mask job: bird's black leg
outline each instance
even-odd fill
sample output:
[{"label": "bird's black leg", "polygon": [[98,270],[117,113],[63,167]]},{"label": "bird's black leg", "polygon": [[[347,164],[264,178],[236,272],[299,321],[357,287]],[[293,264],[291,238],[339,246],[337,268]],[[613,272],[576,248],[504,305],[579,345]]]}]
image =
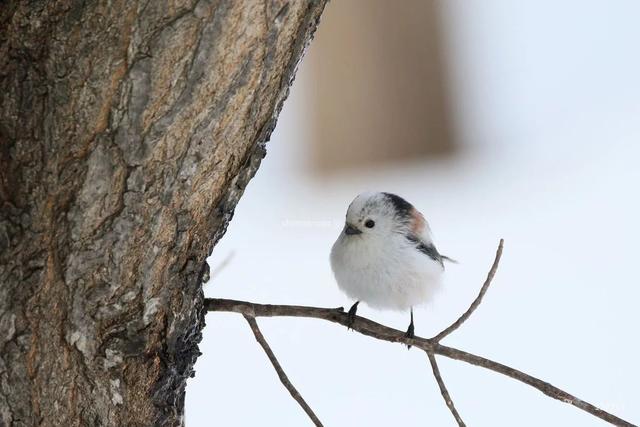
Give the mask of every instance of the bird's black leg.
[{"label": "bird's black leg", "polygon": [[355,320],[357,309],[359,302],[360,301],[356,301],[349,310],[348,313],[348,317],[347,321],[348,323],[347,327],[350,329],[353,324]]},{"label": "bird's black leg", "polygon": [[[414,332],[414,327],[413,312],[412,307],[410,312],[411,320],[411,321],[407,330],[405,334],[406,337],[412,339],[415,337]],[[407,345],[409,350],[411,347],[411,345]]]}]

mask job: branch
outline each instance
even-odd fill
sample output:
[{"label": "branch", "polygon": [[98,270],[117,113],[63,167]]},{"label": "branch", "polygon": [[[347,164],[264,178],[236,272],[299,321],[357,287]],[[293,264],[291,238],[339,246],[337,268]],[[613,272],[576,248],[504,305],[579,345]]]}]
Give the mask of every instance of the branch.
[{"label": "branch", "polygon": [[289,380],[287,376],[260,330],[254,317],[245,314],[244,317],[247,320],[256,339],[265,352],[277,373],[281,382],[291,395],[298,403],[316,426],[323,427],[323,425],[309,406],[297,390]]},{"label": "branch", "polygon": [[205,299],[205,307],[207,311],[228,312],[234,312],[253,317],[299,317],[320,319],[347,326],[360,333],[384,341],[396,343],[409,344],[426,352],[430,352],[491,370],[512,378],[537,389],[548,396],[574,406],[614,425],[629,427],[638,427],[633,424],[603,410],[568,393],[546,382],[518,370],[474,354],[439,344],[433,339],[427,339],[419,337],[407,338],[404,331],[394,329],[360,316],[355,316],[355,320],[350,325],[347,314],[342,308],[321,308],[304,306],[259,304],[243,301],[224,299]]},{"label": "branch", "polygon": [[438,354],[497,372],[531,386],[537,389],[546,395],[555,399],[572,405],[580,409],[617,426],[630,427],[639,427],[603,410],[566,392],[551,384],[516,369],[480,356],[453,348],[437,344],[434,353]]},{"label": "branch", "polygon": [[[495,257],[493,264],[478,295],[467,310],[453,323],[431,339],[438,343],[438,342],[456,330],[467,320],[480,304],[496,273],[502,255],[504,240],[500,239],[499,245]],[[444,400],[451,413],[460,427],[465,427],[465,424],[458,412],[452,400],[444,382],[441,376],[437,362],[433,352],[428,351],[427,353],[432,369],[434,377],[437,382]]]},{"label": "branch", "polygon": [[428,357],[432,368],[433,374],[438,384],[441,393],[444,399],[446,404],[459,426],[460,427],[466,427],[466,425],[457,411],[441,376],[437,362],[433,353],[427,352]]},{"label": "branch", "polygon": [[314,420],[315,415],[289,382],[266,342],[260,333],[254,318],[281,316],[315,318],[341,324],[360,333],[380,340],[414,346],[426,352],[432,367],[433,373],[445,402],[456,420],[459,426],[466,426],[457,411],[442,379],[434,354],[437,354],[497,372],[533,387],[550,397],[572,405],[580,409],[617,426],[633,427],[637,426],[574,396],[546,382],[518,370],[474,354],[439,344],[440,340],[447,336],[460,327],[479,306],[495,275],[502,255],[504,241],[501,238],[492,266],[478,295],[467,310],[453,323],[431,339],[427,339],[419,337],[407,338],[405,333],[359,316],[351,320],[342,307],[332,309],[289,305],[268,305],[225,299],[205,299],[206,311],[235,312],[243,314],[254,330],[254,334],[269,356],[282,381],[294,398],[298,401]]},{"label": "branch", "polygon": [[481,289],[478,295],[467,310],[467,311],[460,316],[457,320],[434,337],[432,339],[437,343],[460,327],[471,315],[477,308],[480,304],[495,275],[502,255],[504,239],[500,239],[500,241],[493,264]]}]

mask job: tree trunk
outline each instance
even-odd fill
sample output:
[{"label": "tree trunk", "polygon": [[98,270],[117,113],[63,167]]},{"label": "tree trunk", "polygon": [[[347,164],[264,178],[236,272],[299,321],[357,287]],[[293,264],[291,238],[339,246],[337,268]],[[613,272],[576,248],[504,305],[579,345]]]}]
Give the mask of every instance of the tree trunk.
[{"label": "tree trunk", "polygon": [[326,0],[75,1],[14,1],[0,3],[0,425],[179,425],[183,423],[185,382],[192,373],[204,322],[202,282],[208,271],[205,259],[224,232],[238,200],[265,153],[265,147],[305,46],[316,26]]}]

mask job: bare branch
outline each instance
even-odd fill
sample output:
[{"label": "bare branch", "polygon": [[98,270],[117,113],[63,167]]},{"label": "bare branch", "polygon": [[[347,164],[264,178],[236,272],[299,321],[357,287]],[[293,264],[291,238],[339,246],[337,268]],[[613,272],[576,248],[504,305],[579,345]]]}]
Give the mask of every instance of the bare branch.
[{"label": "bare branch", "polygon": [[493,264],[481,289],[477,297],[472,303],[465,313],[464,313],[453,323],[448,327],[431,339],[437,343],[457,329],[467,320],[480,304],[496,273],[503,250],[504,239],[500,239],[499,245],[495,257]]},{"label": "bare branch", "polygon": [[555,399],[572,405],[580,409],[617,426],[630,427],[639,427],[632,423],[624,420],[568,393],[549,383],[518,370],[494,361],[461,350],[437,344],[434,349],[434,353],[438,354],[497,372],[529,385],[537,389],[546,395]]},{"label": "bare branch", "polygon": [[[407,338],[404,332],[382,325],[366,318],[358,316],[352,321],[342,307],[332,309],[301,306],[256,304],[248,302],[223,299],[205,299],[206,311],[235,312],[243,314],[252,327],[258,340],[266,351],[279,374],[283,383],[304,408],[308,408],[300,396],[290,384],[257,327],[254,317],[266,317],[281,316],[315,318],[341,324],[360,333],[380,340],[414,346],[426,352],[432,367],[433,373],[445,402],[456,420],[459,426],[465,426],[453,403],[440,374],[434,354],[437,354],[494,371],[524,383],[555,399],[572,405],[614,425],[629,427],[637,426],[574,396],[546,382],[518,370],[474,354],[439,344],[439,341],[460,327],[479,306],[496,273],[502,253],[505,240],[501,239],[492,266],[478,295],[467,310],[455,322],[431,339],[427,339],[419,337]],[[313,419],[313,412],[309,412]]]},{"label": "bare branch", "polygon": [[309,417],[315,426],[322,427],[324,426],[307,403],[290,381],[260,330],[258,325],[254,317],[245,314],[244,317],[247,321],[257,341],[263,349],[277,373],[281,382],[291,395],[298,403]]},{"label": "bare branch", "polygon": [[466,425],[457,411],[448,391],[441,376],[438,365],[435,357],[432,352],[427,352],[428,357],[432,368],[433,374],[437,382],[444,400],[446,404],[456,421],[459,427],[466,427]]},{"label": "bare branch", "polygon": [[633,424],[603,410],[568,393],[550,384],[525,373],[497,362],[460,350],[439,344],[435,340],[418,337],[411,339],[406,337],[404,332],[380,324],[357,315],[353,323],[349,325],[347,315],[342,308],[324,308],[284,305],[265,305],[242,301],[223,299],[205,299],[205,306],[207,311],[234,312],[253,317],[293,317],[316,318],[347,326],[360,333],[383,341],[406,344],[410,344],[417,348],[453,359],[462,361],[497,372],[529,385],[539,390],[548,396],[574,406],[614,425],[629,427],[638,427]]}]

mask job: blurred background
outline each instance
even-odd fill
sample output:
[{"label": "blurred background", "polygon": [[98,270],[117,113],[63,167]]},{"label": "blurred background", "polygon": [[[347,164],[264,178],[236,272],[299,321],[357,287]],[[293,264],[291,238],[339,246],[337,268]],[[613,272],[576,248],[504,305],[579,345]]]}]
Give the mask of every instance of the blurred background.
[{"label": "blurred background", "polygon": [[[473,317],[444,343],[521,369],[633,422],[640,423],[639,269],[640,209],[640,59],[638,52],[640,3],[636,1],[459,0],[433,1],[335,0],[330,3],[301,67],[268,147],[268,155],[239,204],[230,227],[210,259],[213,279],[205,286],[205,295],[261,302],[337,307],[353,304],[336,287],[328,261],[329,250],[342,227],[347,206],[358,193],[368,190],[396,192],[411,201],[429,220],[439,249],[461,263],[447,266],[444,289],[432,304],[416,310],[416,334],[430,337],[457,318],[477,294],[492,261],[500,237],[505,238],[505,252],[498,274],[484,301]],[[440,395],[424,353],[373,340],[324,321],[282,318],[257,320],[291,380],[326,426],[451,426],[455,424]],[[216,425],[239,426],[269,425],[296,426],[311,424],[284,388],[240,315],[209,313],[195,376],[187,385],[187,426],[208,426],[214,412]],[[502,375],[439,357],[442,374],[461,415],[472,426],[606,425],[595,418]],[[402,330],[406,329],[407,315],[374,311],[363,306],[358,313]]]}]

